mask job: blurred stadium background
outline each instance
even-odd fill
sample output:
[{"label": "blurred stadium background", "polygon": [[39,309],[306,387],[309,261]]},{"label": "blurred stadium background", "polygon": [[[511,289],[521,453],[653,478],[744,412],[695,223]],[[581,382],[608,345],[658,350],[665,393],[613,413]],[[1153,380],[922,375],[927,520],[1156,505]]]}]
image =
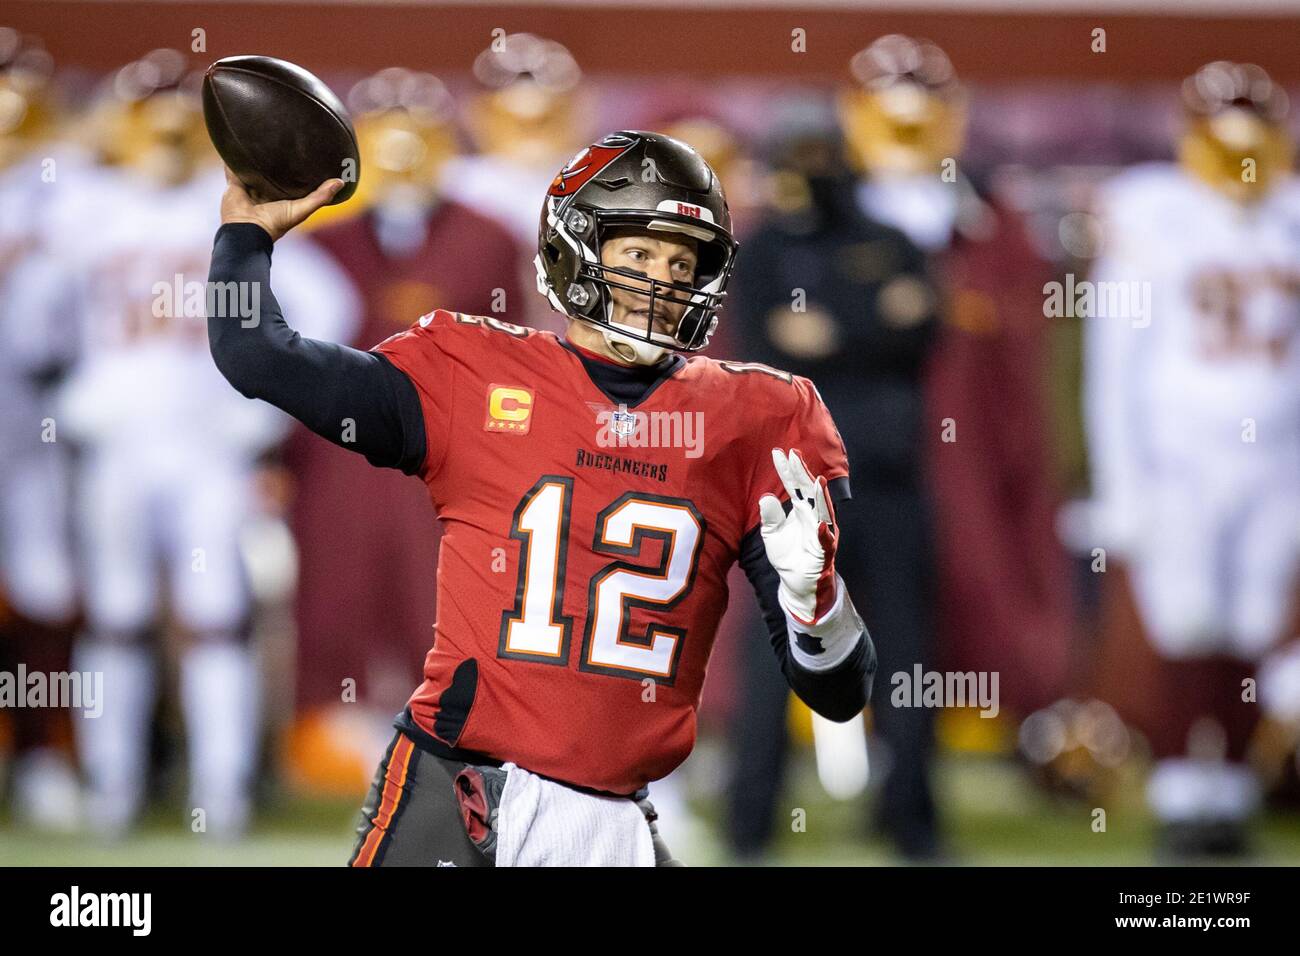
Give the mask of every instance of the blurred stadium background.
[{"label": "blurred stadium background", "polygon": [[[1120,241],[1102,214],[1108,181],[1136,164],[1181,160],[1191,176],[1222,175],[1187,153],[1188,136],[1229,149],[1209,120],[1233,106],[1264,124],[1259,191],[1292,189],[1286,169],[1300,114],[1283,100],[1300,85],[1300,4],[1289,2],[1006,3],[946,2],[463,3],[80,2],[9,0],[0,14],[0,384],[4,573],[0,580],[0,669],[59,671],[93,656],[106,631],[149,633],[110,666],[152,687],[138,757],[86,740],[67,713],[0,708],[0,864],[341,864],[354,814],[429,645],[437,531],[420,487],[397,474],[379,473],[274,418],[257,418],[184,371],[154,382],[157,356],[207,359],[200,316],[158,317],[156,282],[203,281],[222,183],[197,104],[197,75],[218,57],[257,52],[298,62],[327,81],[351,107],[364,148],[358,198],[319,217],[277,257],[277,293],[297,329],[369,347],[436,305],[489,315],[502,295],[510,321],[556,327],[531,282],[537,211],[550,176],[591,137],[611,129],[664,129],[694,143],[718,169],[738,221],[742,265],[711,356],[762,360],[814,376],[847,436],[886,559],[857,567],[878,644],[895,643],[894,663],[1001,675],[999,711],[892,709],[885,665],[873,714],[849,732],[870,739],[865,776],[856,740],[816,733],[807,710],[786,697],[746,586],[737,586],[709,673],[695,754],[653,791],[668,842],[686,863],[1136,863],[1216,852],[1247,860],[1300,863],[1295,664],[1277,656],[1297,634],[1295,614],[1234,656],[1224,633],[1198,649],[1157,655],[1127,581],[1121,534],[1104,572],[1096,566],[1109,514],[1096,486],[1109,425],[1088,420],[1087,317],[1044,315],[1045,282],[1092,276],[1108,261],[1124,278],[1155,282],[1155,322],[1179,322],[1159,277],[1112,251],[1149,242],[1186,261],[1213,258],[1214,202],[1183,188]],[[1222,397],[1259,387],[1274,408],[1264,510],[1277,535],[1251,538],[1202,583],[1194,553],[1248,521],[1226,505],[1206,537],[1170,538],[1164,562],[1189,563],[1176,600],[1245,576],[1273,582],[1256,604],[1287,606],[1300,538],[1292,439],[1300,398],[1293,333],[1300,324],[1299,238],[1279,201],[1276,231],[1241,232],[1249,275],[1226,284],[1248,301],[1264,268],[1277,292],[1259,320],[1281,344],[1277,376],[1245,364],[1178,387]],[[810,266],[807,310],[788,309],[796,283],[745,265],[747,246],[861,264],[863,237],[835,219],[854,200],[896,228],[878,249],[921,249],[927,281],[847,313],[833,304],[838,278]],[[230,546],[243,566],[224,587],[186,588],[192,543]],[[247,757],[223,756],[247,724],[258,738],[251,805],[206,778]],[[966,199],[945,214],[914,178],[949,158]],[[1208,812],[1205,793],[1257,787],[1262,809],[1241,832],[1252,796]],[[246,630],[250,659],[210,641],[196,657],[194,632]],[[1247,445],[1204,441],[1191,468],[1236,459]],[[1184,81],[1212,61],[1257,64],[1267,75],[1223,69],[1189,88]],[[1155,795],[1151,768],[1181,754],[1186,765]],[[1165,495],[1154,471],[1132,507],[1153,511]],[[207,835],[193,834],[193,805],[214,808]],[[1262,500],[1237,479],[1225,479],[1231,501]],[[198,722],[230,726],[225,738],[186,733]],[[105,347],[130,354],[116,369],[95,362]],[[1262,701],[1240,699],[1246,678],[1264,680]],[[123,575],[122,560],[147,568],[148,585]],[[61,429],[55,443],[34,439],[48,417]],[[1226,762],[1253,768],[1249,775],[1213,775]],[[1187,515],[1215,510],[1193,492]],[[896,34],[929,44],[871,45]],[[122,556],[122,538],[150,538]]]}]

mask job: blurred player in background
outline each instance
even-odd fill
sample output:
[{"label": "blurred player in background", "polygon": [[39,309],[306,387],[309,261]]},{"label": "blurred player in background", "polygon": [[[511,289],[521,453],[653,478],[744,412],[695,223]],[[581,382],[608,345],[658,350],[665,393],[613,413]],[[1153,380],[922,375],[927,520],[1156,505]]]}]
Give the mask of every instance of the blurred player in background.
[{"label": "blurred player in background", "polygon": [[[208,149],[196,95],[198,83],[182,53],[160,49],[114,73],[97,116],[97,133],[110,141],[99,155],[120,158],[120,165],[94,179],[93,198],[82,188],[59,194],[45,227],[59,241],[60,259],[74,278],[77,301],[69,333],[79,335],[79,359],[61,389],[59,423],[78,448],[77,521],[86,591],[87,632],[75,648],[76,669],[103,673],[106,698],[102,716],[77,720],[79,750],[88,785],[88,825],[105,836],[119,835],[135,822],[145,802],[149,730],[159,684],[159,636],[173,621],[184,633],[179,692],[188,739],[190,811],[203,810],[203,832],[222,838],[238,837],[247,823],[259,725],[260,683],[249,641],[252,607],[240,536],[252,511],[255,464],[283,435],[286,419],[231,395],[207,358],[204,284],[209,240],[217,224],[209,199],[223,179]],[[335,289],[318,280],[304,314],[328,327]],[[248,307],[256,290],[244,289],[240,301]]]},{"label": "blurred player in background", "polygon": [[[76,160],[52,145],[59,117],[51,82],[53,61],[37,40],[0,27],[0,251],[0,472],[0,669],[13,673],[19,664],[43,675],[66,671],[76,602],[67,515],[69,463],[65,444],[58,443],[52,392],[70,357],[61,317],[67,309],[67,281],[51,249],[41,244],[37,226],[61,166],[69,174]],[[31,826],[68,831],[78,823],[77,782],[70,757],[67,713],[52,707],[20,707],[9,710],[15,759],[11,791],[16,819]]]},{"label": "blurred player in background", "polygon": [[524,33],[515,33],[497,39],[475,59],[472,73],[481,88],[471,101],[465,118],[477,153],[460,157],[446,167],[446,191],[452,198],[502,221],[526,248],[535,239],[536,223],[530,212],[535,195],[546,190],[558,164],[562,164],[575,140],[581,136],[576,108],[582,73],[575,59],[561,43]]},{"label": "blurred player in background", "polygon": [[[871,630],[889,635],[879,649],[882,678],[930,659],[930,547],[920,467],[923,363],[933,337],[938,300],[925,272],[924,254],[901,232],[864,214],[855,195],[856,176],[847,167],[840,139],[831,128],[806,125],[782,145],[776,173],[776,212],[750,235],[737,277],[737,302],[747,336],[744,355],[812,378],[840,425],[855,483],[853,497],[839,512],[845,530],[843,575]],[[769,662],[757,658],[750,647],[743,665],[744,698],[735,729],[736,772],[732,781],[729,819],[733,849],[744,858],[764,851],[771,837],[785,754],[788,692]],[[880,811],[882,826],[904,855],[923,859],[937,852],[933,809],[925,772],[931,755],[925,711],[892,711],[886,686],[877,689],[877,725],[889,745],[891,766]],[[859,726],[856,745],[858,756],[866,744]]]},{"label": "blurred player in background", "polygon": [[[1090,314],[1087,327],[1087,408],[1099,545],[1122,566],[1136,606],[1138,633],[1120,612],[1110,614],[1103,691],[1148,735],[1157,763],[1147,789],[1166,851],[1179,855],[1238,852],[1245,846],[1245,822],[1258,804],[1257,782],[1242,760],[1260,707],[1244,682],[1260,658],[1285,636],[1295,592],[1300,526],[1300,235],[1300,190],[1291,172],[1292,146],[1286,129],[1287,97],[1258,66],[1215,61],[1184,83],[1185,126],[1175,162],[1137,165],[1106,184],[1098,196],[1105,248],[1092,276],[1100,307],[1113,289],[1110,310]],[[1127,600],[1117,577],[1110,590],[1112,606]]]},{"label": "blurred player in background", "polygon": [[[355,679],[360,701],[375,715],[382,751],[393,715],[403,705],[427,650],[429,622],[433,620],[438,529],[422,489],[298,429],[288,459],[297,480],[293,523],[300,547],[300,585],[297,604],[300,640],[299,707],[303,712],[301,730],[329,747],[330,727],[340,717],[350,729],[356,707],[341,708],[343,680]],[[362,213],[312,233],[312,238],[344,272],[359,314],[348,344],[367,349],[407,327],[411,316],[438,304],[453,304],[474,314],[495,315],[524,301],[516,279],[522,267],[515,242],[503,226],[440,193],[441,172],[457,151],[450,96],[440,79],[432,75],[392,67],[356,84],[347,100],[361,140],[366,205]],[[367,780],[377,751],[367,748],[347,759]],[[359,567],[355,558],[358,548],[373,556]],[[319,752],[302,754],[307,761],[319,760]],[[284,268],[277,256],[277,288]],[[338,540],[350,541],[349,549],[338,549]]]}]

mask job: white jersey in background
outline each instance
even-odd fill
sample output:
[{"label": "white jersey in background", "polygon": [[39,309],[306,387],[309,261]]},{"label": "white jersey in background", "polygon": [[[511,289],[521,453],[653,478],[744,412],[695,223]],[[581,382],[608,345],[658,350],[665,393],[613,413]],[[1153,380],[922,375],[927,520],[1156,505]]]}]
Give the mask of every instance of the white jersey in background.
[{"label": "white jersey in background", "polygon": [[[218,204],[225,185],[221,172],[214,170],[177,187],[160,187],[126,174],[101,174],[90,207],[79,194],[61,202],[51,225],[61,257],[77,275],[78,315],[74,327],[81,359],[65,390],[65,415],[78,439],[94,445],[198,443],[209,453],[256,455],[283,436],[288,417],[235,394],[216,369],[208,352],[204,295],[212,241],[219,224]],[[290,238],[276,245],[275,258],[294,267],[277,270],[276,296],[305,336],[332,339],[348,334],[347,324],[355,320],[355,297],[344,276],[308,243]],[[238,303],[254,306],[251,289]]]},{"label": "white jersey in background", "polygon": [[[77,338],[79,359],[64,384],[60,402],[60,427],[83,448],[82,542],[89,550],[91,619],[115,630],[141,628],[155,612],[152,564],[161,557],[170,566],[181,620],[198,629],[235,627],[247,603],[235,555],[241,521],[248,511],[250,469],[259,455],[283,437],[289,421],[279,411],[236,394],[214,366],[207,344],[205,294],[212,239],[219,225],[219,201],[226,184],[220,170],[212,170],[176,187],[156,185],[129,174],[101,174],[85,189],[67,192],[51,215],[47,230],[66,267],[75,275],[76,311],[65,331]],[[311,268],[285,268],[283,281],[277,276],[277,297],[305,335],[332,339],[344,333],[343,320],[355,310],[349,285],[324,257],[302,243],[277,244],[276,259],[312,258]],[[189,572],[194,548],[203,547],[216,566],[201,576]],[[261,290],[243,290],[238,299],[252,314]]]},{"label": "white jersey in background", "polygon": [[[1162,652],[1175,657],[1224,652],[1255,658],[1282,635],[1300,555],[1300,242],[1300,188],[1293,179],[1279,184],[1252,205],[1237,204],[1172,164],[1148,164],[1126,171],[1103,186],[1098,199],[1105,247],[1093,273],[1094,307],[1086,322],[1086,411],[1101,543],[1128,560],[1145,628]],[[1097,314],[1103,302],[1121,313]]]},{"label": "white jersey in background", "polygon": [[[70,310],[69,277],[55,255],[40,243],[40,221],[56,190],[41,159],[34,158],[9,168],[0,177],[0,406],[4,411],[0,418],[0,584],[12,605],[25,617],[52,625],[69,620],[75,609],[75,593],[68,527],[68,458],[65,445],[59,444],[51,384],[56,373],[72,359],[65,323]],[[77,156],[59,151],[55,167],[70,171],[78,166]]]},{"label": "white jersey in background", "polygon": [[497,222],[509,231],[525,249],[535,247],[543,201],[554,177],[554,168],[565,161],[560,157],[554,165],[547,163],[528,166],[491,155],[478,154],[458,156],[450,159],[439,174],[439,189],[442,194]]}]

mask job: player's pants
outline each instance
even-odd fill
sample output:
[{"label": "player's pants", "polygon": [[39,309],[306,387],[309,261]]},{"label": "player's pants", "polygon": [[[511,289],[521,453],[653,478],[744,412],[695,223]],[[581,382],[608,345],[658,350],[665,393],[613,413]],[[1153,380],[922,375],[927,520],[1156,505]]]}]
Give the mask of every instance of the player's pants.
[{"label": "player's pants", "polygon": [[83,472],[79,519],[86,571],[87,611],[92,631],[107,635],[140,633],[154,621],[159,609],[157,567],[167,567],[172,608],[186,628],[197,634],[238,632],[250,608],[238,539],[247,507],[249,476],[243,463],[179,454],[146,468],[129,452],[105,451],[90,455]]},{"label": "player's pants", "polygon": [[1259,659],[1284,637],[1300,563],[1300,450],[1287,439],[1274,448],[1245,444],[1213,463],[1189,454],[1161,459],[1146,508],[1145,534],[1127,557],[1134,594],[1149,638],[1163,656],[1176,660],[1229,655],[1248,661]]},{"label": "player's pants", "polygon": [[[360,812],[356,839],[348,865],[356,867],[399,866],[493,866],[467,834],[455,790],[455,776],[469,765],[461,761],[448,759],[421,749],[404,733],[398,730],[380,764]],[[677,865],[651,822],[657,866]]]},{"label": "player's pants", "polygon": [[66,623],[74,613],[75,595],[73,564],[67,514],[69,488],[67,459],[62,445],[5,434],[0,436],[0,535],[0,581],[12,606],[28,619],[51,625]]}]

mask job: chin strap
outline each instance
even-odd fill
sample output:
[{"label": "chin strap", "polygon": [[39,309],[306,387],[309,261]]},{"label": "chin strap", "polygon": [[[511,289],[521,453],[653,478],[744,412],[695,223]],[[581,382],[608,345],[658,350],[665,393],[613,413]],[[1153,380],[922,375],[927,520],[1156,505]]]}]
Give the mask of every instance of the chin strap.
[{"label": "chin strap", "polygon": [[606,343],[611,350],[626,362],[639,365],[652,365],[661,361],[668,352],[668,348],[650,343],[622,332],[619,326],[614,325],[601,328]]}]

